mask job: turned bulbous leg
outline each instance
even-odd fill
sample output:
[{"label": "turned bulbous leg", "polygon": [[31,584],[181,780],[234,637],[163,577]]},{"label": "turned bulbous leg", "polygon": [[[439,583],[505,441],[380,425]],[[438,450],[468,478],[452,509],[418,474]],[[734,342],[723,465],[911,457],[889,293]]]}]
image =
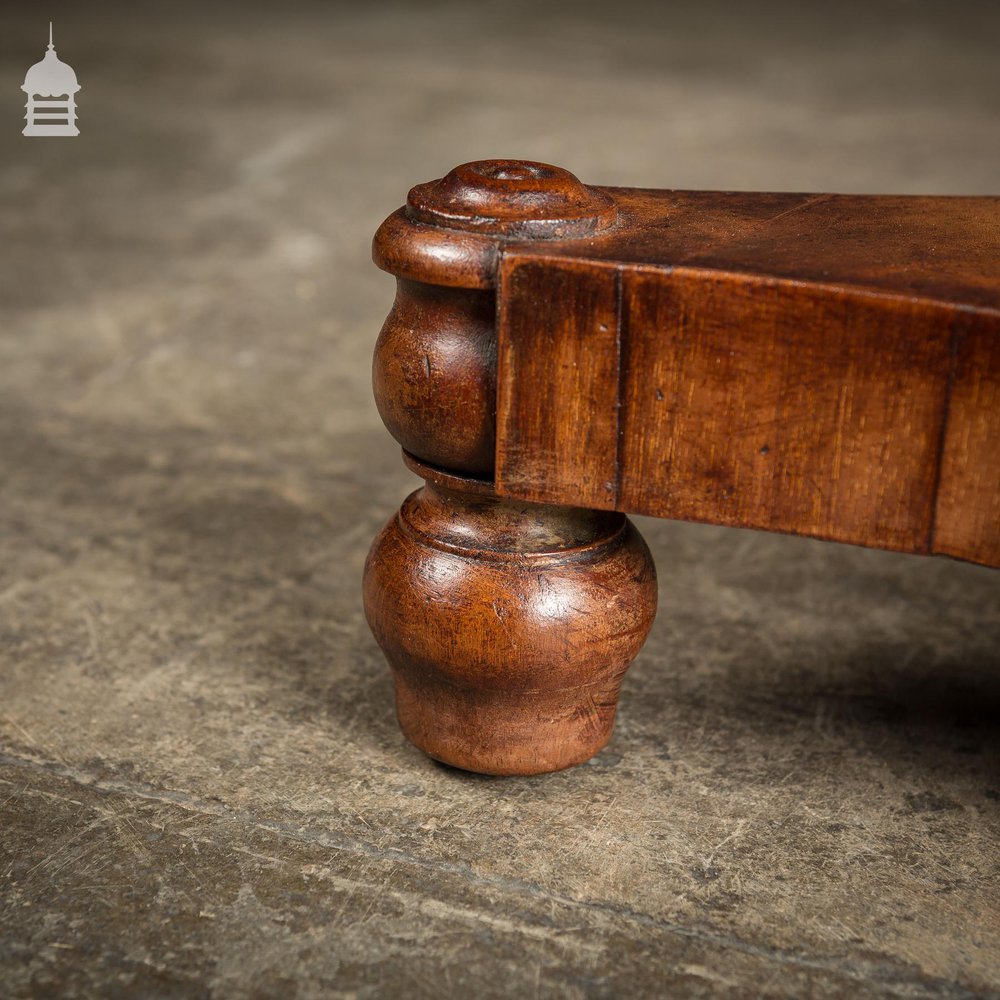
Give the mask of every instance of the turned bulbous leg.
[{"label": "turned bulbous leg", "polygon": [[369,623],[393,670],[399,723],[408,739],[431,756],[456,767],[489,774],[533,774],[561,769],[587,760],[602,748],[611,736],[622,676],[645,640],[654,617],[657,593],[654,565],[645,543],[632,524],[621,514],[507,501],[491,495],[486,484],[457,480],[458,489],[430,483],[410,496],[377,536],[365,567],[364,600]]}]

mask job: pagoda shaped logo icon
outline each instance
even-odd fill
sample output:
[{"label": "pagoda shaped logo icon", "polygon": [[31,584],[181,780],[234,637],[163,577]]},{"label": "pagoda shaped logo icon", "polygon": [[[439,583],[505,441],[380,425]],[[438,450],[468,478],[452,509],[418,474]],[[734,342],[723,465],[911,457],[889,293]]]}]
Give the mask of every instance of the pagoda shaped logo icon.
[{"label": "pagoda shaped logo icon", "polygon": [[75,96],[81,89],[73,68],[58,58],[52,39],[52,24],[50,21],[48,47],[43,59],[30,67],[21,88],[27,95],[25,136],[79,136],[79,130],[76,126],[76,111]]}]

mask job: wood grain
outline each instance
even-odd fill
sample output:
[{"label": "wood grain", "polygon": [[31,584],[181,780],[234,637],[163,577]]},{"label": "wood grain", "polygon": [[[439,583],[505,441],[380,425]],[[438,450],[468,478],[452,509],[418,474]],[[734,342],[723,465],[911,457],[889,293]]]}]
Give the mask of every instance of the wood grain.
[{"label": "wood grain", "polygon": [[925,551],[930,530],[934,477],[947,377],[949,327],[938,306],[762,279],[682,268],[669,273],[625,274],[621,368],[623,385],[617,507],[662,516],[773,530],[910,551]]},{"label": "wood grain", "polygon": [[647,546],[622,514],[500,500],[488,485],[441,472],[409,460],[429,484],[411,495],[378,535],[365,566],[364,599],[367,619],[392,668],[400,726],[409,739],[428,754],[454,766],[491,774],[535,774],[571,766],[596,754],[611,736],[622,677],[647,636],[658,600],[655,571]]},{"label": "wood grain", "polygon": [[495,297],[492,291],[440,286],[398,278],[396,298],[375,345],[372,369],[373,392],[380,415],[388,430],[405,449],[431,463],[458,471],[489,476],[493,472],[495,442],[494,413],[496,389]]},{"label": "wood grain", "polygon": [[1000,566],[1000,199],[683,192],[589,188],[568,172],[546,164],[497,160],[462,165],[438,181],[416,186],[374,237],[374,260],[398,277],[397,299],[376,346],[373,376],[379,411],[427,486],[410,497],[377,537],[365,566],[364,599],[368,621],[392,668],[400,725],[410,740],[440,761],[493,774],[534,774],[580,763],[602,747],[611,733],[622,675],[648,633],[656,603],[655,571],[646,546],[623,514],[630,512],[779,531],[916,553],[940,553]]},{"label": "wood grain", "polygon": [[504,262],[500,283],[505,291],[499,305],[503,379],[498,386],[497,407],[504,423],[498,430],[504,476],[497,488],[512,495],[548,499],[534,484],[548,482],[572,486],[573,504],[613,510],[617,483],[608,458],[617,454],[618,423],[616,417],[619,362],[619,325],[620,287],[616,268],[597,265],[583,268],[575,261],[559,265],[549,261],[511,257]]},{"label": "wood grain", "polygon": [[618,224],[586,239],[510,242],[503,252],[663,268],[686,266],[882,292],[947,302],[964,308],[1000,311],[1000,197],[944,197],[684,191],[600,188],[615,199]]},{"label": "wood grain", "polygon": [[[397,296],[375,348],[372,384],[380,413],[413,469],[427,481],[386,525],[372,546],[364,573],[364,603],[369,624],[392,669],[399,722],[406,737],[433,757],[459,767],[492,774],[535,774],[567,767],[593,756],[611,736],[622,676],[650,630],[657,599],[655,572],[648,548],[623,514],[589,509],[579,497],[564,505],[540,505],[499,498],[492,482],[495,447],[496,266],[502,247],[514,240],[558,241],[570,237],[592,237],[612,227],[618,214],[614,199],[552,165],[499,160],[460,165],[442,179],[412,188],[405,208],[387,218],[372,242],[375,262],[397,276]],[[552,363],[575,375],[577,390],[563,419],[589,428],[591,435],[575,442],[573,461],[580,465],[614,447],[615,426],[589,423],[585,390],[615,373],[616,352],[604,353],[613,365],[595,366],[587,325],[593,321],[612,342],[617,332],[618,286],[551,287],[551,297],[533,304],[532,326],[544,349],[523,355],[524,381],[541,386]]]},{"label": "wood grain", "polygon": [[967,313],[960,316],[956,323],[953,347],[954,363],[942,452],[932,551],[1000,567],[1000,330],[990,317]]},{"label": "wood grain", "polygon": [[[991,564],[998,563],[996,417],[998,315],[936,298],[701,268],[648,266],[556,257],[539,249],[505,252],[500,268],[496,485],[500,494],[556,504],[573,498],[597,508],[779,531],[904,551],[947,554]],[[606,327],[613,295],[619,303],[615,328]]]}]

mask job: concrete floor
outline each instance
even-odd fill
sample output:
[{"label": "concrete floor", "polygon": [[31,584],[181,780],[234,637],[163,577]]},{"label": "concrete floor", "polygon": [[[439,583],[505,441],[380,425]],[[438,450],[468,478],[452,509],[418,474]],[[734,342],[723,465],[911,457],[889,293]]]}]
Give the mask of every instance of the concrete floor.
[{"label": "concrete floor", "polygon": [[[477,778],[435,765],[405,743],[395,726],[387,671],[362,617],[358,577],[371,536],[414,484],[371,404],[367,364],[393,285],[368,262],[369,236],[409,188],[467,159],[506,154],[559,162],[595,184],[985,194],[1000,190],[999,7],[910,3],[811,5],[635,4],[604,5],[274,5],[270,13],[245,5],[6,5],[0,45],[0,748],[0,992],[5,996],[666,997],[955,997],[1000,995],[1000,909],[997,868],[1000,815],[1000,574],[969,565],[680,523],[641,521],[661,573],[661,615],[626,684],[614,743],[586,767],[528,781]],[[51,15],[59,54],[79,73],[80,138],[22,139],[20,79],[42,52]]]}]

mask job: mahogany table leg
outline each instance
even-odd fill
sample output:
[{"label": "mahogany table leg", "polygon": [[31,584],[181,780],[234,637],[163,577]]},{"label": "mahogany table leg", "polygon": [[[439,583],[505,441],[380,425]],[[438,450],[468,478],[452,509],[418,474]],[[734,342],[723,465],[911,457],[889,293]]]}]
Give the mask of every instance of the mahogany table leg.
[{"label": "mahogany table leg", "polygon": [[436,759],[459,767],[490,774],[531,774],[552,771],[583,762],[600,750],[610,738],[623,674],[645,640],[655,613],[657,591],[654,565],[646,545],[624,514],[506,501],[491,495],[488,484],[446,475],[424,467],[428,485],[412,494],[375,540],[365,568],[364,597],[368,621],[393,670],[399,723],[410,741]]},{"label": "mahogany table leg", "polygon": [[374,394],[386,426],[410,454],[408,462],[429,484],[411,496],[376,539],[365,568],[364,597],[369,623],[393,670],[400,724],[410,740],[435,758],[466,769],[497,774],[536,774],[583,762],[599,750],[611,735],[621,678],[646,637],[656,609],[655,571],[646,545],[623,514],[498,499],[493,489],[496,436],[496,278],[500,251],[507,242],[589,235],[612,226],[616,212],[610,196],[584,186],[568,172],[542,164],[492,161],[461,166],[442,180],[412,189],[406,206],[387,219],[374,239],[375,262],[398,277],[396,301],[376,345],[373,373]]}]

